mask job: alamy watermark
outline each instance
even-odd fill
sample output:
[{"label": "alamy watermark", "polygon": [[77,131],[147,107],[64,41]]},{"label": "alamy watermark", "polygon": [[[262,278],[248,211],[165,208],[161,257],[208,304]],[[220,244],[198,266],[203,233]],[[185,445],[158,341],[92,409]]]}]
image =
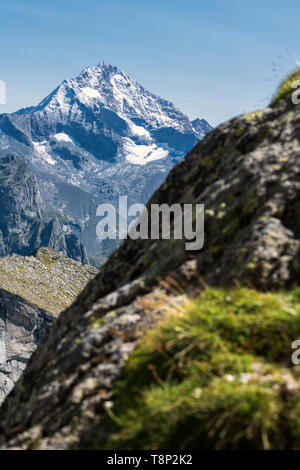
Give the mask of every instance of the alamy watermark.
[{"label": "alamy watermark", "polygon": [[299,105],[300,103],[300,80],[297,80],[292,83],[292,88],[295,89],[296,89],[292,94],[292,103],[295,105]]},{"label": "alamy watermark", "polygon": [[6,103],[6,85],[4,81],[0,80],[0,105],[5,105]]},{"label": "alamy watermark", "polygon": [[292,364],[295,365],[299,365],[300,363],[300,340],[296,340],[291,344],[291,348],[295,350],[292,354],[291,359]]},{"label": "alamy watermark", "polygon": [[112,239],[125,239],[130,238],[134,240],[141,239],[149,239],[156,240],[160,239],[167,240],[171,239],[186,240],[185,249],[194,251],[202,249],[204,242],[204,204],[174,204],[170,206],[166,203],[160,204],[151,204],[148,208],[143,204],[136,203],[129,206],[127,196],[120,196],[117,210],[113,204],[108,203],[99,205],[96,212],[97,217],[103,217],[98,223],[96,227],[97,236],[99,240]]}]

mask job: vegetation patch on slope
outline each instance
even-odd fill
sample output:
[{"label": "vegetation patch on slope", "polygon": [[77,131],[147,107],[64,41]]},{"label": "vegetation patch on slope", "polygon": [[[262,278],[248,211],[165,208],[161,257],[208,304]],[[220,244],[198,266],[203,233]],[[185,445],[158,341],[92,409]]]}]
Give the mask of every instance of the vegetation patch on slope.
[{"label": "vegetation patch on slope", "polygon": [[126,449],[160,449],[165,448],[188,449],[241,449],[300,448],[300,385],[297,366],[291,367],[291,343],[300,336],[300,289],[277,293],[262,293],[249,288],[217,289],[208,288],[195,299],[188,301],[183,307],[173,311],[142,339],[126,364],[122,378],[115,391],[116,400],[113,409],[107,409],[107,423],[111,435],[105,443],[96,438],[91,448]]},{"label": "vegetation patch on slope", "polygon": [[54,315],[57,315],[72,302],[85,286],[89,280],[95,276],[97,271],[90,266],[79,263],[49,248],[42,247],[38,249],[34,255],[26,257],[17,255],[10,257],[0,258],[0,288],[20,296],[31,303],[41,308]]},{"label": "vegetation patch on slope", "polygon": [[293,84],[298,80],[300,80],[300,68],[293,71],[280,85],[272,100],[271,105],[271,106],[275,106],[281,99],[286,97],[294,91]]}]

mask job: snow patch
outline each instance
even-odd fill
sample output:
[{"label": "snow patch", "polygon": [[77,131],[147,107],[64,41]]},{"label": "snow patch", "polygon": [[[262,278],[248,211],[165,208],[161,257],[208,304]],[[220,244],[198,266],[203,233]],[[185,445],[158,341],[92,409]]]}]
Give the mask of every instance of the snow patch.
[{"label": "snow patch", "polygon": [[54,165],[56,164],[56,161],[51,157],[47,151],[47,141],[40,142],[36,142],[32,141],[32,142],[34,146],[35,150],[38,154],[40,156],[49,164]]},{"label": "snow patch", "polygon": [[98,90],[94,89],[90,87],[84,87],[83,89],[82,87],[82,92],[87,96],[91,98],[100,98],[101,96]]},{"label": "snow patch", "polygon": [[137,165],[145,165],[152,161],[159,160],[165,158],[169,155],[167,151],[162,148],[155,145],[156,144],[146,145],[138,145],[134,143],[131,139],[125,138],[124,140],[123,147],[126,156],[126,160],[131,163]]},{"label": "snow patch", "polygon": [[150,133],[144,127],[136,125],[132,121],[128,120],[126,120],[133,135],[137,136],[146,137],[144,138],[150,139]]},{"label": "snow patch", "polygon": [[58,133],[54,135],[54,139],[59,142],[63,142],[76,144],[75,143],[75,141],[68,135],[64,133]]}]

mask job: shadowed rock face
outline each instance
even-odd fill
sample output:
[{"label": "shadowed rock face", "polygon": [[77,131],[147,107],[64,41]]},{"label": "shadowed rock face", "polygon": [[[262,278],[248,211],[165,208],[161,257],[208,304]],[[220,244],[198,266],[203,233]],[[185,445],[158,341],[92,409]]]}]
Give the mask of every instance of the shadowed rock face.
[{"label": "shadowed rock face", "polygon": [[45,334],[49,325],[54,321],[55,317],[18,296],[4,290],[0,288],[0,402],[2,402],[24,370],[30,357]]},{"label": "shadowed rock face", "polygon": [[94,280],[90,282],[71,307],[62,314],[33,356],[23,376],[1,409],[0,439],[4,448],[30,448],[51,449],[88,448],[96,427],[98,436],[105,435],[105,407],[113,398],[114,386],[121,373],[124,362],[135,346],[137,339],[160,317],[160,310],[149,312],[146,303],[154,297],[158,276],[164,280],[170,275],[181,282],[187,291],[198,285],[196,281],[199,277],[213,285],[232,284],[235,280],[265,288],[287,286],[299,280],[300,268],[299,258],[300,142],[300,107],[294,107],[288,99],[279,102],[276,107],[238,117],[222,125],[211,133],[200,143],[172,170],[163,186],[155,193],[149,203],[205,203],[205,246],[200,252],[186,252],[184,240],[126,240],[117,252],[112,255]]},{"label": "shadowed rock face", "polygon": [[0,219],[0,256],[12,255],[13,253],[27,256],[40,246],[46,246],[61,252],[74,259],[83,263],[88,263],[86,252],[83,246],[75,235],[70,235],[64,234],[63,228],[60,222],[56,218],[45,222],[41,214],[40,199],[36,178],[29,166],[18,155],[10,154],[0,155],[0,196],[1,200]]},{"label": "shadowed rock face", "polygon": [[48,248],[40,248],[33,256],[27,257],[17,256],[0,258],[0,401],[1,403],[25,368],[30,357],[44,336],[48,327],[65,307],[69,305],[84,286],[96,273],[95,269],[89,266],[84,266]]},{"label": "shadowed rock face", "polygon": [[30,169],[21,158],[15,155],[2,155],[0,159],[0,185],[1,207],[0,227],[1,233],[1,256],[13,253],[28,254],[36,247],[36,240],[38,236],[42,219],[38,199],[38,194],[35,177]]}]

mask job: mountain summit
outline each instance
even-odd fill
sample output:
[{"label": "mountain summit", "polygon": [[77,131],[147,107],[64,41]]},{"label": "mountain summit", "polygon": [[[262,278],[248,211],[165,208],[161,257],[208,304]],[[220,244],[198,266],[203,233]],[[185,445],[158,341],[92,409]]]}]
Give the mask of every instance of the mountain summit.
[{"label": "mountain summit", "polygon": [[66,80],[36,106],[20,110],[16,113],[0,115],[0,151],[16,153],[28,163],[36,177],[41,198],[43,211],[49,219],[55,217],[62,221],[66,232],[76,235],[87,249],[90,255],[105,256],[112,248],[103,248],[96,237],[96,208],[102,201],[115,203],[120,195],[127,195],[130,202],[146,202],[163,181],[171,168],[212,128],[203,118],[191,121],[171,103],[149,92],[117,67],[102,63],[96,66],[85,68],[78,77]]},{"label": "mountain summit", "polygon": [[[170,102],[159,97],[149,92],[117,67],[101,62],[98,66],[85,68],[78,77],[66,80],[48,96],[35,107],[26,108],[17,112],[18,116],[29,117],[31,134],[32,138],[36,138],[35,144],[37,152],[44,156],[44,160],[51,165],[57,164],[56,157],[47,159],[44,142],[38,146],[40,139],[52,137],[55,142],[50,143],[50,147],[58,143],[66,143],[86,150],[99,160],[110,161],[126,160],[137,165],[144,165],[151,161],[162,159],[171,155],[175,157],[181,156],[212,128],[205,120],[196,119],[192,122]],[[41,124],[45,119],[49,122],[46,128]],[[72,163],[76,165],[73,159]]]},{"label": "mountain summit", "polygon": [[[147,133],[135,127],[158,129],[170,127],[182,133],[203,136],[200,124],[204,128],[207,124],[205,120],[195,119],[196,127],[189,121],[188,117],[181,112],[170,102],[152,94],[116,66],[108,65],[101,62],[98,66],[85,68],[78,77],[66,80],[37,106],[32,108],[21,110],[19,114],[30,113],[38,111],[44,111],[55,116],[59,119],[63,116],[73,118],[82,111],[84,107],[92,110],[93,114],[102,118],[101,109],[106,108],[125,120],[134,137],[138,136],[149,137]],[[136,124],[132,125],[135,120]]]}]

